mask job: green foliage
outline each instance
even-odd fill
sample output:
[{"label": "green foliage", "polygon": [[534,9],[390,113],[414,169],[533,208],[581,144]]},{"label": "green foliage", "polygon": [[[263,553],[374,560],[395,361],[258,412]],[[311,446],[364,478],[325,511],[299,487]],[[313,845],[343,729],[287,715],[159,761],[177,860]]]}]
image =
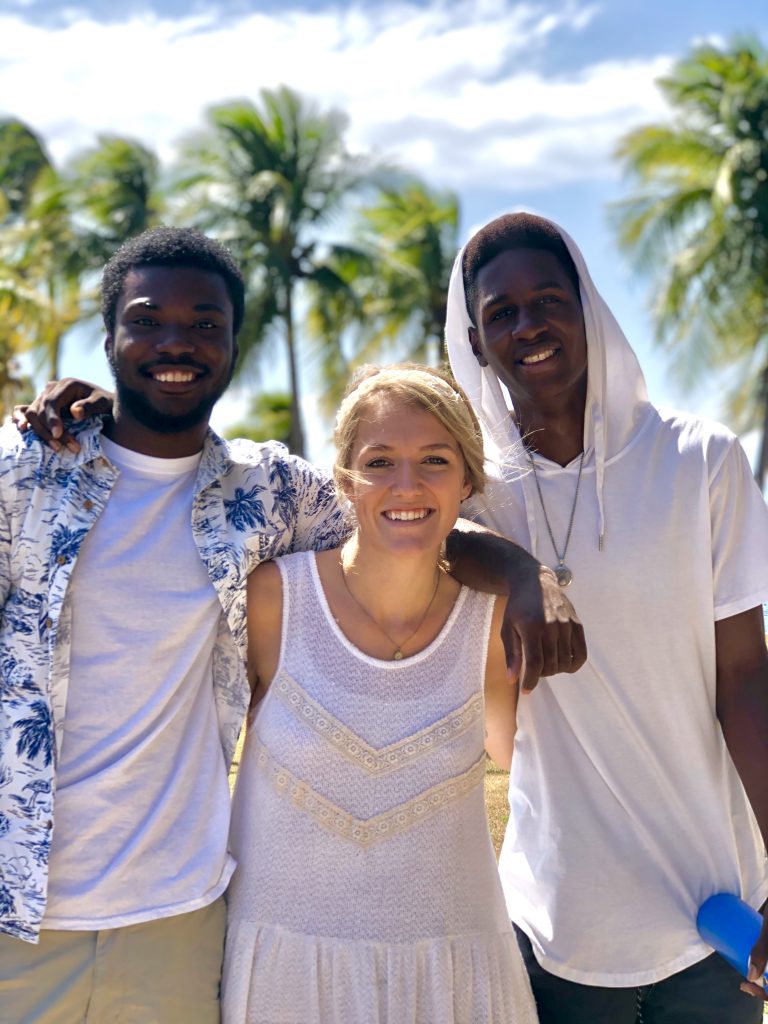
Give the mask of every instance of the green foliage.
[{"label": "green foliage", "polygon": [[[458,242],[459,199],[451,192],[436,192],[418,179],[398,176],[381,188],[375,201],[358,211],[356,234],[359,248],[340,253],[334,265],[340,278],[348,284],[347,290],[339,289],[313,308],[310,326],[332,372],[325,373],[330,385],[323,396],[326,409],[336,405],[350,366],[373,360],[406,359],[428,362],[440,351],[445,320],[448,285]],[[350,359],[340,361],[338,339],[341,330],[347,331]]]},{"label": "green foliage", "polygon": [[[337,110],[323,111],[287,87],[262,91],[257,102],[241,101],[219,105],[208,111],[206,128],[182,144],[179,161],[161,191],[162,170],[155,154],[136,141],[105,134],[59,169],[52,165],[39,138],[18,120],[0,122],[0,364],[29,348],[50,376],[57,376],[62,340],[70,327],[96,313],[95,274],[123,240],[158,222],[167,208],[173,210],[175,222],[186,222],[221,239],[232,250],[247,277],[246,316],[239,338],[238,374],[242,380],[263,360],[274,358],[274,343],[285,346],[289,371],[290,412],[256,403],[251,416],[262,425],[239,424],[236,433],[287,440],[293,452],[305,452],[299,397],[300,367],[319,368],[323,383],[322,400],[328,413],[335,408],[353,364],[376,359],[435,357],[442,336],[448,281],[457,243],[458,204],[454,194],[434,192],[422,183],[348,151],[345,141],[347,118]],[[362,200],[368,204],[354,211],[350,203]]]},{"label": "green foliage", "polygon": [[34,133],[19,121],[0,122],[0,177],[3,182],[0,234],[0,361],[14,359],[22,350],[31,349],[39,368],[44,368],[51,377],[58,377],[62,340],[70,328],[96,311],[95,299],[86,287],[90,275],[100,267],[119,244],[154,221],[158,208],[154,195],[158,166],[154,155],[136,143],[110,136],[102,137],[95,148],[78,156],[62,171],[54,167]]},{"label": "green foliage", "polygon": [[0,191],[5,199],[3,220],[21,215],[27,203],[31,192],[41,172],[52,165],[41,141],[33,131],[16,118],[0,119]]},{"label": "green foliage", "polygon": [[66,168],[67,185],[72,208],[84,228],[84,240],[88,246],[87,261],[93,268],[99,268],[106,262],[123,241],[158,223],[162,207],[159,191],[159,163],[156,155],[137,142],[112,135],[98,136],[97,146],[76,155]]},{"label": "green foliage", "polygon": [[633,196],[615,206],[613,213],[621,245],[654,281],[653,311],[659,340],[669,348],[682,381],[692,385],[712,370],[725,371],[736,381],[730,392],[729,411],[737,429],[762,428],[763,436],[757,476],[761,484],[768,469],[768,149],[768,53],[757,41],[743,40],[726,47],[700,45],[658,83],[674,112],[670,124],[644,126],[624,136],[616,152],[635,189]]},{"label": "green foliage", "polygon": [[225,436],[230,439],[245,438],[258,442],[276,440],[288,446],[291,439],[291,396],[286,392],[265,392],[253,397],[247,418],[231,427],[226,432]]},{"label": "green foliage", "polygon": [[368,162],[348,153],[345,144],[346,117],[336,111],[323,112],[285,86],[274,91],[262,90],[260,105],[244,101],[213,107],[208,113],[208,129],[185,144],[177,187],[186,196],[185,216],[199,228],[216,234],[232,248],[246,274],[249,294],[246,324],[241,335],[238,373],[244,372],[276,336],[286,344],[292,401],[292,451],[304,454],[304,435],[300,408],[296,312],[297,290],[301,286],[303,302],[309,304],[349,288],[333,264],[338,248],[328,237],[329,227],[349,196],[369,183]]}]

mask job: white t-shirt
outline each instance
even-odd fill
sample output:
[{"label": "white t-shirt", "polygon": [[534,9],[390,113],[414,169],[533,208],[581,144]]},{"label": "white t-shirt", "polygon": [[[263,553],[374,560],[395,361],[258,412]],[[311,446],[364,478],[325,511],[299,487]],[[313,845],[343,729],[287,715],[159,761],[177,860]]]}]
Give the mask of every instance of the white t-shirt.
[{"label": "white t-shirt", "polygon": [[[739,443],[725,428],[681,415],[664,417],[651,407],[645,422],[624,450],[606,462],[604,479],[605,547],[601,553],[597,541],[599,514],[593,449],[587,451],[566,562],[575,577],[568,592],[585,627],[590,659],[577,674],[542,680],[533,694],[521,696],[510,784],[510,818],[499,865],[510,915],[530,937],[538,960],[550,973],[587,985],[630,986],[652,983],[702,959],[711,951],[697,938],[696,908],[715,891],[739,892],[756,907],[768,896],[768,871],[762,839],[724,741],[715,711],[715,621],[753,608],[768,598],[768,514]],[[484,498],[484,522],[528,548],[545,564],[557,564],[531,476],[526,480],[492,482]],[[577,485],[578,459],[564,468],[537,456],[537,472],[552,532],[561,551]],[[536,536],[531,544],[530,518],[535,516]]]},{"label": "white t-shirt", "polygon": [[194,542],[190,520],[199,455],[178,459],[155,459],[124,449],[102,437],[103,450],[120,472],[105,510],[83,543],[72,577],[68,599],[72,604],[72,664],[60,765],[57,769],[56,822],[50,858],[49,894],[43,928],[85,930],[117,927],[194,910],[213,901],[224,891],[235,865],[227,850],[229,791],[214,702],[211,661],[221,606]]}]

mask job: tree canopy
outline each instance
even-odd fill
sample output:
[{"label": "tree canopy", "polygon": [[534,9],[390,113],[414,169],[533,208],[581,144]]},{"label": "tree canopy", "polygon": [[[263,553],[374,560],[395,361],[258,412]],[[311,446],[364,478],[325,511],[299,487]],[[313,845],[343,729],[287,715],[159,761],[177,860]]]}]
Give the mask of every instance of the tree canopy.
[{"label": "tree canopy", "polygon": [[768,52],[755,40],[736,40],[728,46],[701,45],[658,82],[673,111],[669,122],[644,126],[625,135],[616,152],[635,191],[614,210],[620,244],[653,280],[653,309],[659,341],[668,347],[685,382],[696,383],[705,372],[722,371],[729,384],[729,412],[737,429],[761,428],[762,436],[756,476],[762,487],[768,470]]}]

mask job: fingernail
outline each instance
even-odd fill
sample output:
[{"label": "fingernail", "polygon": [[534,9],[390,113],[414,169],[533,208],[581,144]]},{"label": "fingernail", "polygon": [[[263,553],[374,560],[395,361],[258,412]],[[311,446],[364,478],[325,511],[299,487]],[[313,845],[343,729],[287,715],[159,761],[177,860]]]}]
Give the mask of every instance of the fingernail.
[{"label": "fingernail", "polygon": [[57,453],[60,452],[62,446],[55,438],[51,438],[49,444],[52,450]]}]

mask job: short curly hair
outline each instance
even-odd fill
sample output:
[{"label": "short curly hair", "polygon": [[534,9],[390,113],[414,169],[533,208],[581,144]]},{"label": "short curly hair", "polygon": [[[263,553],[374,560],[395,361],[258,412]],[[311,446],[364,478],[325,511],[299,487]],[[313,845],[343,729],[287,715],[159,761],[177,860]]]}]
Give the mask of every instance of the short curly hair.
[{"label": "short curly hair", "polygon": [[522,212],[503,215],[490,222],[477,232],[467,244],[463,255],[462,268],[466,308],[471,321],[475,324],[475,310],[477,299],[477,278],[481,270],[499,254],[509,250],[522,248],[549,251],[555,255],[570,278],[577,295],[579,295],[579,276],[572,258],[557,228],[550,221],[532,214]]},{"label": "short curly hair", "polygon": [[113,255],[104,267],[101,284],[101,311],[107,334],[114,334],[117,307],[127,274],[137,268],[157,266],[193,268],[219,275],[223,279],[233,307],[233,332],[235,337],[243,324],[245,301],[245,288],[242,274],[230,252],[219,242],[193,229],[163,226],[150,229],[126,241]]}]

